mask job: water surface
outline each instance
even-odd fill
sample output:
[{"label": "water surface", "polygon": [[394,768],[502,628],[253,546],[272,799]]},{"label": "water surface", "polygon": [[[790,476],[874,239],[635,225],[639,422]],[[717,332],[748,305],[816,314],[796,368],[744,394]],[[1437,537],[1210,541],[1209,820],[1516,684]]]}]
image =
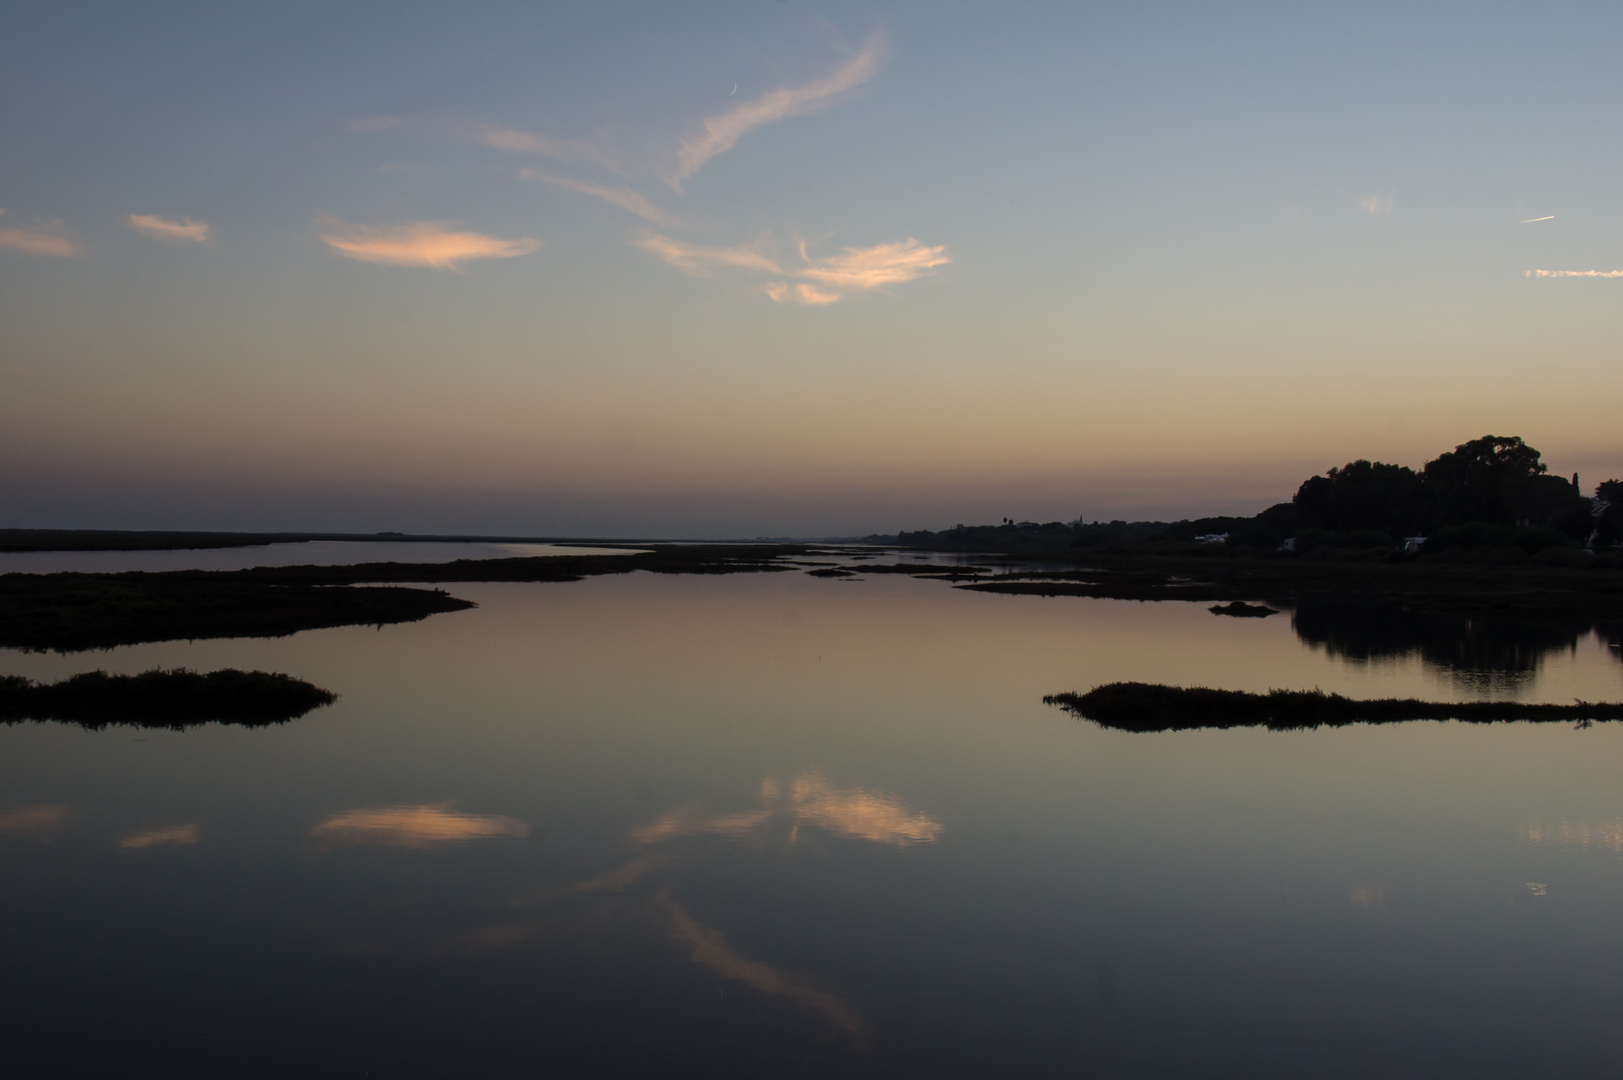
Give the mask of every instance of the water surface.
[{"label": "water surface", "polygon": [[159,572],[181,570],[229,571],[261,567],[309,565],[352,565],[375,562],[442,563],[465,559],[485,559],[565,555],[607,555],[627,553],[627,549],[550,544],[414,541],[337,541],[315,540],[221,548],[144,550],[0,552],[0,573],[45,573],[64,572],[105,573],[133,571]]},{"label": "water surface", "polygon": [[[282,640],[160,644],[71,656],[0,653],[6,672],[53,679],[79,670],[241,666],[288,672],[341,693],[339,704],[277,729],[91,733],[52,724],[0,728],[0,905],[8,977],[0,985],[16,1051],[30,1074],[759,1076],[788,1075],[1418,1076],[1609,1075],[1615,1055],[1612,1019],[1623,1004],[1623,728],[1435,723],[1287,733],[1247,730],[1136,735],[1102,730],[1040,704],[1042,694],[1118,679],[1467,700],[1494,690],[1419,647],[1359,651],[1321,627],[1299,638],[1288,614],[1254,621],[1215,618],[1201,605],[978,594],[911,579],[819,580],[795,573],[693,578],[632,573],[571,583],[455,585],[481,607],[406,625],[309,631]],[[1609,641],[1586,628],[1538,650],[1500,690],[1531,700],[1617,700],[1623,672]]]}]

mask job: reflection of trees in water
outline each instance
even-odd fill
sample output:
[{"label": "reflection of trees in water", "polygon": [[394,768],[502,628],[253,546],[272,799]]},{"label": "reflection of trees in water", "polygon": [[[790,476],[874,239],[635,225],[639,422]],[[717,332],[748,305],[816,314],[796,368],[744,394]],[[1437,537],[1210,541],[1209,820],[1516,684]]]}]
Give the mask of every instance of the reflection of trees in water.
[{"label": "reflection of trees in water", "polygon": [[1595,624],[1594,629],[1597,636],[1608,649],[1612,657],[1623,662],[1623,623],[1617,622],[1602,622]]},{"label": "reflection of trees in water", "polygon": [[1588,624],[1475,619],[1413,613],[1391,603],[1340,599],[1315,599],[1302,602],[1291,617],[1294,630],[1302,641],[1325,649],[1331,657],[1360,663],[1418,655],[1426,665],[1443,670],[1456,682],[1478,690],[1510,690],[1525,686],[1535,677],[1549,653],[1575,650],[1579,639],[1593,628],[1608,640],[1623,642],[1623,624],[1605,628]]}]

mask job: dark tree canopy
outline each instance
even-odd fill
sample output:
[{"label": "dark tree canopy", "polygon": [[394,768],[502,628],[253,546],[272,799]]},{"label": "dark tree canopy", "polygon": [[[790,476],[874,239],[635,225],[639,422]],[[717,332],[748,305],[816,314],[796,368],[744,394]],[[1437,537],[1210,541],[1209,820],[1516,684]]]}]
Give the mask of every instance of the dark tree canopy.
[{"label": "dark tree canopy", "polygon": [[1570,537],[1587,536],[1593,525],[1589,521],[1589,505],[1572,481],[1549,475],[1538,451],[1519,438],[1489,435],[1465,443],[1427,463],[1419,474],[1404,466],[1359,460],[1303,482],[1293,501],[1304,528],[1346,532],[1375,529],[1395,538],[1467,525],[1520,526],[1554,530]]},{"label": "dark tree canopy", "polygon": [[1424,525],[1426,518],[1421,476],[1405,466],[1358,460],[1339,469],[1331,467],[1326,476],[1314,476],[1301,485],[1293,501],[1306,527],[1342,531],[1377,529],[1397,535],[1412,534]]},{"label": "dark tree canopy", "polygon": [[1548,472],[1537,450],[1525,444],[1520,437],[1487,436],[1466,442],[1425,465],[1423,475],[1435,525],[1444,525],[1477,522],[1510,526],[1524,522],[1541,524],[1556,509],[1540,479],[1552,479],[1576,496],[1577,492],[1566,481],[1544,476]]}]

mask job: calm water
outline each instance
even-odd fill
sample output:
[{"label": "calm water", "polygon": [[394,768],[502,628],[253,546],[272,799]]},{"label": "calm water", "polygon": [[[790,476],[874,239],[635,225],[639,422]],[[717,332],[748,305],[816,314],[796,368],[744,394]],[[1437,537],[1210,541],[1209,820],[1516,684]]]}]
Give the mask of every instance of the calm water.
[{"label": "calm water", "polygon": [[1041,705],[1042,694],[1117,679],[1467,698],[1494,691],[1542,701],[1623,696],[1618,650],[1589,629],[1386,626],[1389,613],[1304,611],[1263,620],[1216,619],[1200,605],[982,595],[914,579],[829,580],[794,573],[707,578],[637,574],[565,584],[453,586],[481,607],[402,626],[314,631],[279,640],[156,645],[69,656],[0,654],[3,671],[50,679],[89,668],[256,667],[299,675],[342,694],[340,703],[276,730],[86,731],[48,724],[0,728],[0,1011],[23,1075],[504,1076],[1615,1076],[1623,977],[1623,726],[1422,724],[1312,732],[1110,733]]},{"label": "calm water", "polygon": [[135,571],[157,572],[190,569],[213,570],[237,570],[258,567],[301,565],[350,565],[373,562],[445,563],[461,559],[483,559],[561,555],[624,554],[626,550],[549,544],[387,541],[306,541],[227,548],[135,551],[0,552],[0,573],[44,573],[68,571],[92,573]]}]

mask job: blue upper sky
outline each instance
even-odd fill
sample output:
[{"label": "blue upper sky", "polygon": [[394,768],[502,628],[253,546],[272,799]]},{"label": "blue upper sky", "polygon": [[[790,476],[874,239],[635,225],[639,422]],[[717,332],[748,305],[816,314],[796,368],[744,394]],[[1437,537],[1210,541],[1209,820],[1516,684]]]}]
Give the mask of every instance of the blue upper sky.
[{"label": "blue upper sky", "polygon": [[862,532],[977,520],[1245,513],[1289,496],[1302,476],[1359,456],[1417,464],[1485,432],[1525,435],[1559,472],[1623,476],[1617,413],[1623,273],[1623,229],[1619,116],[1623,12],[1617,5],[845,5],[787,1],[746,4],[19,5],[0,42],[0,525],[181,526],[736,535]]}]

